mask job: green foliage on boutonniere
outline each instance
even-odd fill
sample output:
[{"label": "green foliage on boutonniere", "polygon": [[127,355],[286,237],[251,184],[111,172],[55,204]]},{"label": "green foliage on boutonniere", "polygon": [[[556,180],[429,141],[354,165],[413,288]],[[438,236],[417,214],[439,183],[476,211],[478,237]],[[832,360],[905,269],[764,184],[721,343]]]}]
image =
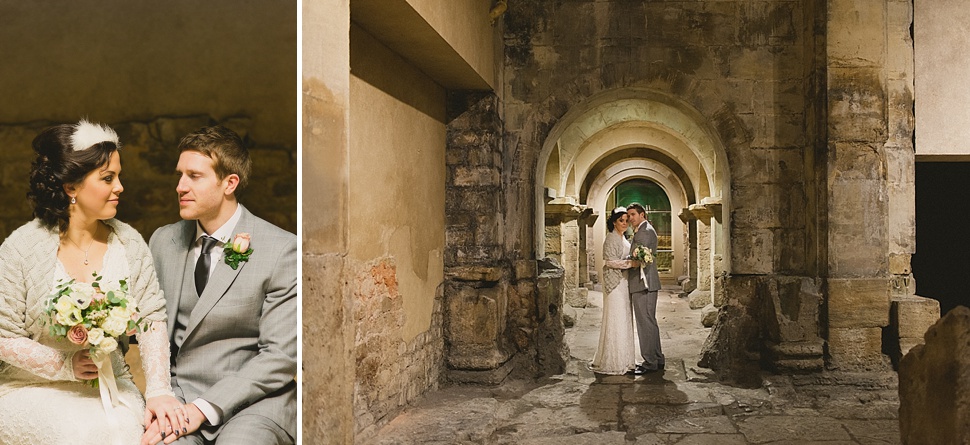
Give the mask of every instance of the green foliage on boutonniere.
[{"label": "green foliage on boutonniere", "polygon": [[247,261],[254,250],[250,246],[250,242],[251,236],[247,233],[240,233],[235,235],[232,242],[224,244],[224,261],[235,271],[238,267],[240,262],[244,262]]}]

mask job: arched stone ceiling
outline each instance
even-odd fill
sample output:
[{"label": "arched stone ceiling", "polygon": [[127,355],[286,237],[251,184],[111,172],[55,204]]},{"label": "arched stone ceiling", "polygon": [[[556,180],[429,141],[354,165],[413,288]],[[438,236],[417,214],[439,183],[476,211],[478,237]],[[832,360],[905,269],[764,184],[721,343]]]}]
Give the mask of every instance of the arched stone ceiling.
[{"label": "arched stone ceiling", "polygon": [[[542,209],[546,198],[544,188],[554,189],[558,197],[572,196],[579,199],[588,177],[602,160],[633,146],[647,147],[652,152],[645,158],[659,160],[672,169],[678,164],[686,177],[679,180],[699,199],[710,196],[721,202],[726,210],[730,208],[730,183],[729,172],[725,150],[706,119],[690,105],[673,96],[653,90],[638,88],[624,88],[601,93],[568,111],[551,130],[539,155],[535,178],[543,178],[536,188],[536,209]],[[537,254],[543,254],[543,212],[539,210],[536,214],[536,242]],[[547,172],[547,168],[557,168],[558,172]],[[558,161],[550,164],[551,157]]]},{"label": "arched stone ceiling", "polygon": [[589,199],[591,188],[605,170],[612,169],[614,165],[623,161],[634,160],[647,164],[652,162],[662,166],[671,176],[671,180],[678,182],[685,193],[685,198],[688,205],[696,202],[696,196],[704,192],[696,190],[694,180],[678,162],[662,152],[651,147],[631,146],[633,147],[619,147],[604,154],[593,162],[584,173],[585,177],[578,192],[579,203],[588,203]]}]

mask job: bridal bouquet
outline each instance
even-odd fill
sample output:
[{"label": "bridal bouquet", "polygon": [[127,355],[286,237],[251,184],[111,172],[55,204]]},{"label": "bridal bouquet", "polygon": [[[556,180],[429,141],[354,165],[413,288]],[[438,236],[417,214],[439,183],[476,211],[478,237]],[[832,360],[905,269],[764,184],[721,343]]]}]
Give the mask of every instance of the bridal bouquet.
[{"label": "bridal bouquet", "polygon": [[654,262],[654,259],[651,250],[645,246],[640,245],[635,248],[633,255],[633,259],[638,261],[643,265]]},{"label": "bridal bouquet", "polygon": [[[133,334],[139,330],[147,330],[147,324],[138,315],[136,307],[128,301],[128,288],[126,280],[110,281],[103,281],[102,277],[96,275],[91,283],[79,282],[75,280],[59,281],[46,301],[46,312],[50,332],[52,336],[66,339],[77,345],[86,345],[96,363],[103,363],[109,353],[117,349],[119,338]],[[92,385],[97,386],[97,380],[93,380]]]}]

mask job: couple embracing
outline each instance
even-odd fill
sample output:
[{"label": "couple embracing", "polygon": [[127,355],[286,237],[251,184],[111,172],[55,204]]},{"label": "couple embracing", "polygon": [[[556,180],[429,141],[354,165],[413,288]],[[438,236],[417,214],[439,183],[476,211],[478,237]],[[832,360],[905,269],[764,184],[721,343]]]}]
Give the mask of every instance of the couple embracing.
[{"label": "couple embracing", "polygon": [[[235,197],[247,184],[253,163],[239,136],[222,126],[206,127],[180,140],[176,189],[182,221],[156,229],[148,245],[136,230],[115,218],[121,192],[121,144],[113,129],[83,121],[75,125],[59,125],[43,130],[32,142],[37,156],[31,168],[29,197],[35,218],[12,233],[0,247],[0,445],[37,444],[129,445],[166,443],[193,444],[292,444],[296,425],[296,236],[252,215]],[[146,384],[144,396],[134,384],[123,354],[130,334],[137,338]]]},{"label": "couple embracing", "polygon": [[[589,368],[596,373],[619,375],[630,373],[638,375],[661,370],[665,367],[665,359],[661,349],[660,334],[656,318],[657,295],[661,285],[655,259],[658,239],[655,229],[646,219],[644,207],[636,202],[626,207],[619,207],[613,210],[607,221],[608,231],[603,250],[604,267],[603,278],[603,313],[598,348]],[[634,229],[632,243],[625,238],[624,234],[631,225]]]}]

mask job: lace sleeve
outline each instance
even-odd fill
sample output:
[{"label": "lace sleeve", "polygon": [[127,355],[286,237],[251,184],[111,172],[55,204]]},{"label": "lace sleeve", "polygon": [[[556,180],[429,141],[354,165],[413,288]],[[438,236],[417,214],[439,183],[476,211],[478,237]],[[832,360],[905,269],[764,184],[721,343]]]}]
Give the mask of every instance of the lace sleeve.
[{"label": "lace sleeve", "polygon": [[629,269],[635,267],[635,262],[631,260],[609,260],[604,262],[604,266],[608,268],[624,270],[625,269]]},{"label": "lace sleeve", "polygon": [[140,354],[146,384],[145,399],[163,395],[174,395],[171,386],[170,363],[170,351],[166,323],[162,321],[152,322],[147,331],[136,333],[139,344]]},{"label": "lace sleeve", "polygon": [[63,380],[76,381],[71,360],[74,352],[61,351],[41,344],[31,339],[23,337],[15,338],[0,338],[0,360],[18,368],[25,370],[45,379],[52,380]]}]

